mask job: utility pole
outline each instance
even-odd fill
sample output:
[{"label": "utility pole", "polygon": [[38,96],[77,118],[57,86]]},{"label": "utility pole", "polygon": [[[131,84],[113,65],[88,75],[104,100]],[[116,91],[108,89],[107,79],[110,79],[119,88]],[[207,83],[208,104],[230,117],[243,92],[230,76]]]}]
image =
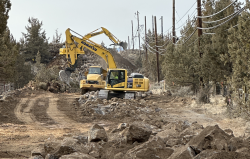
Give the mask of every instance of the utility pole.
[{"label": "utility pole", "polygon": [[159,56],[158,49],[157,45],[158,47],[157,40],[157,29],[156,16],[154,17],[155,23],[155,38],[156,48],[156,52],[157,64],[157,68],[158,80],[158,84],[160,82],[159,71]]},{"label": "utility pole", "polygon": [[[201,0],[197,0],[197,10],[198,14],[197,12],[198,18],[198,23],[197,24],[199,28],[202,28],[202,19],[198,17],[202,16],[201,13]],[[202,29],[198,29],[198,39],[199,37],[198,41],[199,45],[198,43],[199,47],[199,54],[200,58],[202,58],[202,54],[200,50],[200,38],[202,35]],[[203,77],[200,77],[200,84],[202,87],[203,83]]]},{"label": "utility pole", "polygon": [[161,16],[161,29],[162,37],[162,41],[164,39],[163,36],[163,16]]},{"label": "utility pole", "polygon": [[173,26],[172,30],[173,38],[173,42],[175,45],[176,40],[175,36],[176,38],[175,31],[175,0],[173,0]]},{"label": "utility pole", "polygon": [[128,50],[130,50],[130,46],[129,35],[128,38]]},{"label": "utility pole", "polygon": [[145,18],[145,53],[146,63],[148,61],[147,56],[147,45],[146,47],[147,43],[146,45],[147,41],[147,34],[146,21],[146,15]]},{"label": "utility pole", "polygon": [[155,31],[154,30],[154,16],[152,14],[152,33],[153,35]]},{"label": "utility pole", "polygon": [[134,40],[133,27],[133,21],[131,19],[132,27],[132,37],[133,49],[134,51]]},{"label": "utility pole", "polygon": [[[197,10],[198,14],[197,12],[198,17],[201,16],[202,16],[201,13],[201,0],[197,0]],[[199,43],[199,48],[200,46],[200,38],[202,35],[202,29],[198,29],[198,33]],[[198,27],[201,28],[202,28],[202,18],[198,18]],[[200,59],[202,56],[202,55],[201,51],[199,51]]]},{"label": "utility pole", "polygon": [[138,31],[139,45],[139,56],[141,57],[140,44],[140,32],[139,19],[139,12],[137,10],[137,14],[138,26]]}]

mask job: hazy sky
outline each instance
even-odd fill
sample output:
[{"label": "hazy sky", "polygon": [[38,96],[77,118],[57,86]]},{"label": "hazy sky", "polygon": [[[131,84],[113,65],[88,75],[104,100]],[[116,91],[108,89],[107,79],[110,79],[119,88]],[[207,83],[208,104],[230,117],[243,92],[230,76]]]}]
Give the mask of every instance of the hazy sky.
[{"label": "hazy sky", "polygon": [[[28,24],[28,18],[31,17],[37,18],[43,22],[43,27],[51,41],[56,29],[61,33],[64,41],[65,39],[65,29],[70,28],[82,35],[84,35],[98,28],[103,27],[107,28],[112,33],[121,41],[128,41],[128,35],[131,39],[132,34],[131,21],[133,19],[134,27],[134,33],[136,33],[137,27],[138,25],[135,13],[139,12],[140,25],[145,25],[144,17],[147,16],[147,29],[152,29],[152,15],[157,16],[157,27],[158,33],[162,32],[160,27],[161,23],[160,19],[163,15],[163,31],[166,32],[171,28],[172,22],[172,0],[123,0],[125,1],[117,0],[70,0],[11,0],[12,6],[9,16],[8,25],[14,37],[18,40],[22,37],[22,32],[26,32],[25,28]],[[187,20],[187,15],[194,15],[196,12],[197,3],[193,6],[196,0],[176,0],[176,20],[178,21],[190,9],[188,13],[176,26],[177,28]],[[112,43],[105,35],[100,35],[92,39],[93,40],[98,43],[104,42],[106,46]],[[138,44],[137,39],[136,41],[136,47]],[[240,0],[243,2],[246,0]],[[144,35],[144,27],[143,30]]]}]

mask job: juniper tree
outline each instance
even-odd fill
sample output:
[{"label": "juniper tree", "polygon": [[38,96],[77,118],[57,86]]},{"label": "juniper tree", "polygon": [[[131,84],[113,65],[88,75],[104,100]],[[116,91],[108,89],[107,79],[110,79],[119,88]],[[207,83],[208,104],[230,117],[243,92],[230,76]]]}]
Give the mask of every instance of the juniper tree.
[{"label": "juniper tree", "polygon": [[9,29],[7,28],[8,29],[4,32],[2,37],[0,37],[0,74],[2,79],[9,81],[13,81],[15,70],[15,62],[17,58],[18,52],[19,47],[12,35],[10,33]]},{"label": "juniper tree", "polygon": [[0,0],[0,23],[1,21],[0,26],[0,36],[2,36],[6,29],[7,25],[7,21],[9,17],[9,15],[8,15],[11,8],[11,4],[10,0]]},{"label": "juniper tree", "polygon": [[38,51],[41,53],[41,62],[43,63],[47,63],[50,61],[51,57],[49,51],[48,39],[46,37],[46,32],[42,30],[42,25],[44,24],[37,19],[35,18],[29,18],[28,21],[29,25],[25,27],[27,32],[28,33],[21,33],[23,34],[23,38],[21,40],[22,47],[21,50],[22,52],[25,56],[25,61],[35,61],[35,58]]}]

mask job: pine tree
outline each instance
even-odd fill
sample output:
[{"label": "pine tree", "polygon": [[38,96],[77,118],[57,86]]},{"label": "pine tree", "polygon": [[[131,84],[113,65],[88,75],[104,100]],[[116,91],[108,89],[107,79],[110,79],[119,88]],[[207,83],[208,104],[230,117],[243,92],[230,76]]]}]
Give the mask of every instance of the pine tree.
[{"label": "pine tree", "polygon": [[7,25],[7,21],[9,17],[9,15],[8,14],[11,8],[11,4],[10,0],[0,0],[0,36],[1,38],[6,29]]},{"label": "pine tree", "polygon": [[35,58],[38,51],[41,53],[41,62],[44,63],[48,63],[51,59],[51,57],[49,51],[48,39],[46,37],[46,32],[44,31],[42,31],[42,25],[44,24],[37,19],[35,18],[29,18],[28,20],[29,24],[30,25],[26,26],[27,33],[23,33],[23,39],[21,39],[21,46],[22,46],[21,50],[22,52],[25,56],[25,61],[35,61]]},{"label": "pine tree", "polygon": [[7,27],[7,30],[3,33],[3,37],[0,37],[0,72],[1,78],[7,81],[13,81],[15,70],[15,63],[17,58],[19,47],[19,46],[16,42],[13,37],[10,33],[9,29]]}]

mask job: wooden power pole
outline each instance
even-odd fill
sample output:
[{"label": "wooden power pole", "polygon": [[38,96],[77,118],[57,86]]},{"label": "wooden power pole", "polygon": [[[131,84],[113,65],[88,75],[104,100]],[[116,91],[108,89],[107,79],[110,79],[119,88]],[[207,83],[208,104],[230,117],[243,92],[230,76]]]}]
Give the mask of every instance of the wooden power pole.
[{"label": "wooden power pole", "polygon": [[163,16],[161,16],[161,29],[162,39],[163,41]]},{"label": "wooden power pole", "polygon": [[147,43],[146,45],[147,41],[147,34],[146,21],[146,15],[145,18],[145,55],[146,63],[148,61],[147,56],[147,45],[146,47]]},{"label": "wooden power pole", "polygon": [[153,35],[155,31],[154,30],[154,16],[152,14],[152,33]]},{"label": "wooden power pole", "polygon": [[134,40],[133,27],[133,21],[131,19],[132,27],[132,39],[133,49],[134,51]]},{"label": "wooden power pole", "polygon": [[[203,16],[201,14],[201,0],[197,0],[197,10],[198,14],[197,12],[198,17],[198,21],[197,24],[199,28],[202,28],[202,18],[199,17]],[[198,29],[198,39],[199,37],[198,41],[199,45],[198,43],[199,47],[199,55],[201,59],[202,57],[202,53],[200,49],[200,38],[202,35],[202,29]],[[200,77],[200,84],[202,87],[203,83],[203,77]]]},{"label": "wooden power pole", "polygon": [[129,35],[128,38],[128,50],[130,50],[130,44]]},{"label": "wooden power pole", "polygon": [[173,38],[173,42],[175,45],[176,40],[175,36],[176,38],[175,31],[175,0],[173,0],[173,26],[172,30]]},{"label": "wooden power pole", "polygon": [[159,69],[159,56],[158,49],[157,45],[158,47],[157,40],[157,29],[156,16],[154,17],[155,23],[155,36],[156,50],[157,66],[157,72],[158,78],[157,76],[158,80],[158,84],[160,82]]},{"label": "wooden power pole", "polygon": [[[200,28],[202,28],[202,18],[199,18],[199,17],[203,16],[201,14],[201,0],[197,0],[197,10],[198,14],[197,12],[198,18],[198,26]],[[199,43],[199,48],[200,46],[200,38],[202,35],[202,29],[198,29],[198,33]],[[200,59],[202,56],[202,55],[201,51],[199,51]]]},{"label": "wooden power pole", "polygon": [[139,47],[139,56],[141,57],[140,44],[140,32],[139,19],[139,12],[137,10],[137,14],[138,26],[138,33]]}]

